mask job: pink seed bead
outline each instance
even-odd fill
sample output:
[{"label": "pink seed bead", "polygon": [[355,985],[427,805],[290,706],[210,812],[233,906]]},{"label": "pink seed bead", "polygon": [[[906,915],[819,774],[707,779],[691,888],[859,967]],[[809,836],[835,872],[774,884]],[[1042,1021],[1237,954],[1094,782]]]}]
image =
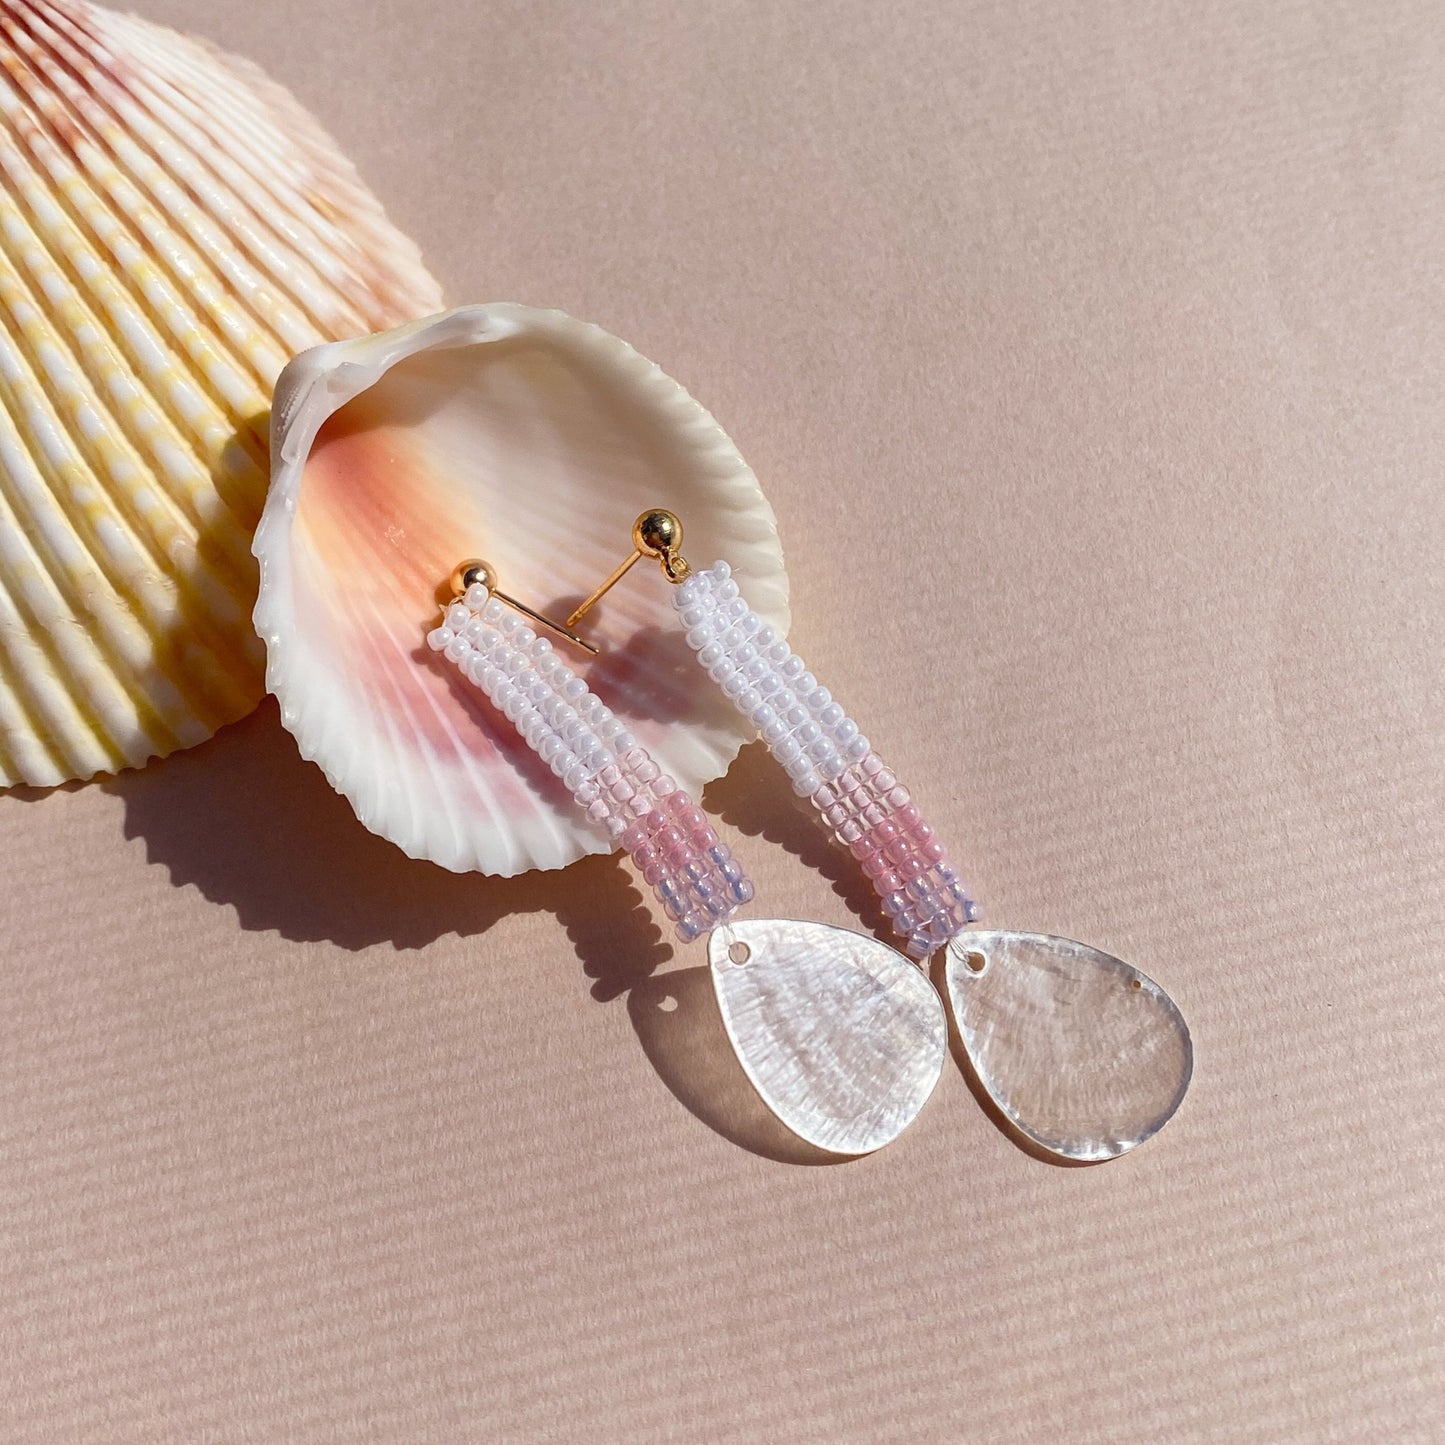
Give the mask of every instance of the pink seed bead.
[{"label": "pink seed bead", "polygon": [[639,864],[643,863],[642,853],[644,849],[646,836],[645,831],[636,822],[627,827],[621,836],[621,844],[630,853]]},{"label": "pink seed bead", "polygon": [[842,827],[851,816],[850,810],[845,806],[839,804],[828,807],[824,815],[827,822],[835,829]]},{"label": "pink seed bead", "polygon": [[891,871],[884,871],[875,876],[875,886],[880,893],[892,893],[901,891],[904,885],[904,881],[898,873]]},{"label": "pink seed bead", "polygon": [[911,796],[905,788],[899,786],[891,789],[886,800],[893,809],[900,809],[908,805],[911,800]]},{"label": "pink seed bead", "polygon": [[659,854],[656,846],[645,840],[645,836],[642,830],[638,829],[639,841],[635,844],[624,843],[638,867],[645,869],[658,860]]},{"label": "pink seed bead", "polygon": [[604,823],[610,815],[610,810],[605,802],[600,799],[591,803],[587,809],[587,818],[594,823]]},{"label": "pink seed bead", "polygon": [[864,758],[859,765],[860,770],[863,775],[869,777],[875,776],[883,770],[884,765],[881,759],[876,753],[870,752]]},{"label": "pink seed bead", "polygon": [[900,837],[900,830],[892,821],[880,820],[872,830],[871,835],[880,845],[885,845]]},{"label": "pink seed bead", "polygon": [[860,836],[848,844],[849,848],[854,857],[861,860],[877,852],[876,846],[871,839],[865,836]]},{"label": "pink seed bead", "polygon": [[661,773],[651,784],[653,795],[659,798],[664,798],[676,791],[676,782],[669,776]]},{"label": "pink seed bead", "polygon": [[672,852],[684,845],[683,834],[674,826],[668,824],[657,831],[654,837],[655,844],[661,849]]},{"label": "pink seed bead", "polygon": [[861,824],[856,819],[850,819],[839,828],[838,835],[842,842],[851,845],[862,837],[864,830]]},{"label": "pink seed bead", "polygon": [[706,815],[695,804],[689,804],[675,812],[676,825],[680,828],[690,832],[707,826]]},{"label": "pink seed bead", "polygon": [[921,815],[916,805],[910,803],[897,810],[895,818],[899,825],[906,828],[912,826],[921,821]]},{"label": "pink seed bead", "polygon": [[886,857],[899,866],[899,870],[903,871],[905,862],[910,855],[910,845],[905,839],[899,838],[886,846],[883,850]]},{"label": "pink seed bead", "polygon": [[598,781],[605,787],[611,788],[621,780],[622,776],[620,768],[615,764],[609,764],[599,773]]},{"label": "pink seed bead", "polygon": [[631,784],[625,780],[621,780],[611,786],[609,791],[612,798],[619,802],[625,802],[635,796],[635,790]]},{"label": "pink seed bead", "polygon": [[863,820],[868,827],[875,828],[883,822],[887,816],[886,810],[876,802],[865,807],[862,816]]},{"label": "pink seed bead", "polygon": [[884,889],[882,880],[887,874],[888,864],[881,854],[874,852],[860,860],[862,871],[869,877],[875,879],[875,887],[884,892],[891,891],[896,891],[896,887]]},{"label": "pink seed bead", "polygon": [[934,839],[926,842],[923,847],[923,856],[931,865],[944,861],[946,856],[946,850],[940,840]]},{"label": "pink seed bead", "polygon": [[884,796],[897,785],[897,780],[894,774],[885,768],[876,773],[872,779],[873,787],[879,796]]},{"label": "pink seed bead", "polygon": [[706,851],[717,845],[718,841],[717,835],[711,827],[705,826],[699,829],[694,830],[690,840],[693,846],[700,851]]}]

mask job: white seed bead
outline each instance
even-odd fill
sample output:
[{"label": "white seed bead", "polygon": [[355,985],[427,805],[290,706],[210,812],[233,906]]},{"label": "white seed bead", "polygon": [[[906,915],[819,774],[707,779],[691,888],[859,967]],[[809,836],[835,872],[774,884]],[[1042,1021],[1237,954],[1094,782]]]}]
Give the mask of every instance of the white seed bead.
[{"label": "white seed bead", "polygon": [[718,663],[724,656],[725,650],[720,642],[711,641],[699,650],[698,656],[700,661],[705,668],[710,668]]},{"label": "white seed bead", "polygon": [[446,623],[454,631],[460,631],[470,619],[470,613],[467,607],[459,602],[454,602],[446,608]]},{"label": "white seed bead", "polygon": [[832,730],[844,719],[846,715],[842,707],[835,702],[828,702],[817,714],[819,723],[826,729]]},{"label": "white seed bead", "polygon": [[486,604],[482,611],[482,620],[490,625],[497,626],[507,614],[507,608],[493,596]]},{"label": "white seed bead", "polygon": [[455,636],[447,643],[444,649],[444,656],[453,663],[460,663],[463,658],[473,650],[470,645],[463,637]]},{"label": "white seed bead", "polygon": [[638,745],[635,736],[628,731],[624,730],[617,735],[612,741],[614,752],[621,757]]},{"label": "white seed bead", "polygon": [[823,778],[821,774],[811,769],[796,776],[793,782],[793,787],[796,794],[801,797],[811,797],[823,784]]},{"label": "white seed bead", "polygon": [[474,582],[466,588],[463,598],[464,605],[473,612],[480,612],[486,605],[490,598],[490,591],[486,586],[480,583]]},{"label": "white seed bead", "polygon": [[871,744],[866,736],[859,734],[844,749],[845,756],[851,761],[858,762],[865,758],[871,750]]},{"label": "white seed bead", "polygon": [[772,751],[777,761],[785,766],[801,756],[801,750],[798,744],[790,737],[784,737],[772,745]]},{"label": "white seed bead", "polygon": [[455,634],[451,628],[443,625],[428,632],[426,639],[428,647],[435,652],[442,652],[454,638]]}]

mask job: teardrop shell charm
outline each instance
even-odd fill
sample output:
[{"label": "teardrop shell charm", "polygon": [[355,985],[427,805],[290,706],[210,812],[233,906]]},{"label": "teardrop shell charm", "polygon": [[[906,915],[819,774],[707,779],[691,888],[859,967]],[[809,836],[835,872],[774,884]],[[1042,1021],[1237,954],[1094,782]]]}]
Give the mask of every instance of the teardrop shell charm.
[{"label": "teardrop shell charm", "polygon": [[940,1077],[946,1051],[947,1021],[936,991],[919,969],[890,947],[870,937],[829,925],[781,919],[736,922],[714,932],[708,941],[711,973],[724,1024],[739,1062],[766,1105],[795,1135],[822,1149],[847,1156],[868,1153],[892,1141],[917,1116]]},{"label": "teardrop shell charm", "polygon": [[1117,1157],[1152,1136],[1171,1118],[1185,1095],[1192,1073],[1192,1039],[1179,1009],[1160,985],[1117,958],[1072,940],[1038,934],[991,930],[966,930],[955,935],[946,948],[947,986],[961,1040],[982,1087],[1014,1127],[1045,1150],[1071,1160],[1092,1162]]}]

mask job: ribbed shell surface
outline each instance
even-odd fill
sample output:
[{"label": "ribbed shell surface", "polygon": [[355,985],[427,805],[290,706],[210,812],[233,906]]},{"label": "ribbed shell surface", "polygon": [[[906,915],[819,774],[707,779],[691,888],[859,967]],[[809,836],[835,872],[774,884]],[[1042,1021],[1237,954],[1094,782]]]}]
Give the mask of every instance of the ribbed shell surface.
[{"label": "ribbed shell surface", "polygon": [[250,542],[267,486],[271,386],[290,355],[321,342],[364,333],[439,309],[440,295],[413,245],[392,226],[346,160],[299,105],[252,67],[162,28],[86,4],[0,0],[0,687],[0,785],[48,785],[132,766],[202,740],[252,709],[262,694],[263,653],[249,622],[257,584]]}]

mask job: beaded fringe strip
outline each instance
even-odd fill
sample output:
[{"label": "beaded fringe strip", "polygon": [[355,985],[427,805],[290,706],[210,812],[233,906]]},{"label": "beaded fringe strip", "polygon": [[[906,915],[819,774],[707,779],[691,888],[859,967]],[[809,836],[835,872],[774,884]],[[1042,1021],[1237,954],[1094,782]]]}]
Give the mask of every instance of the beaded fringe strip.
[{"label": "beaded fringe strip", "polygon": [[788,774],[798,795],[809,797],[839,842],[853,854],[877,891],[897,933],[905,938],[908,955],[921,961],[980,915],[978,905],[971,899],[930,826],[852,720],[771,627],[747,607],[724,561],[679,583],[672,594],[689,642],[705,669],[757,731]]},{"label": "beaded fringe strip", "polygon": [[555,653],[551,641],[538,635],[481,584],[472,584],[462,599],[447,606],[442,625],[429,632],[426,640],[489,698],[570,792],[589,820],[626,849],[685,942],[721,924],[754,895],[753,886],[688,794],[669,777],[606,706]]}]

